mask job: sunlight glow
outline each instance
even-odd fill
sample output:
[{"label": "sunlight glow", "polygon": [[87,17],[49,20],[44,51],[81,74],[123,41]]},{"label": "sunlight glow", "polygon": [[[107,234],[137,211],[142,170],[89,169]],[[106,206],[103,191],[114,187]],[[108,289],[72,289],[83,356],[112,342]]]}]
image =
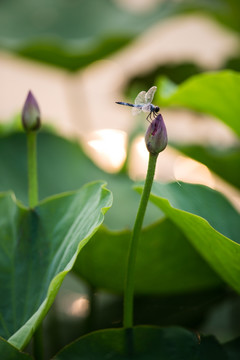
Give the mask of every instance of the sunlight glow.
[{"label": "sunlight glow", "polygon": [[82,317],[86,316],[87,311],[88,313],[89,307],[89,301],[84,297],[80,297],[74,301],[69,309],[69,313],[73,316],[77,316]]},{"label": "sunlight glow", "polygon": [[[182,181],[186,182],[206,185],[212,188],[215,188],[215,181],[213,176],[206,166],[196,161],[184,156],[180,155],[178,151],[168,146],[164,152],[159,155],[156,170],[155,179],[163,182]],[[144,137],[138,137],[133,144],[133,148],[131,153],[129,171],[131,178],[135,180],[144,179],[146,175],[149,154],[146,148]]]},{"label": "sunlight glow", "polygon": [[145,140],[144,137],[140,137],[138,138],[137,139],[135,145],[135,149],[137,153],[138,156],[143,159],[147,161],[149,156],[149,154],[146,148]]},{"label": "sunlight glow", "polygon": [[88,316],[89,312],[90,304],[89,306],[89,301],[86,296],[80,295],[79,293],[71,292],[63,295],[62,295],[58,301],[58,307],[59,311],[62,315],[67,316],[79,317],[84,318]]},{"label": "sunlight glow", "polygon": [[145,13],[153,11],[154,8],[158,5],[160,1],[163,2],[163,0],[115,0],[115,1],[118,5],[119,6],[128,11],[130,11],[136,13]]},{"label": "sunlight glow", "polygon": [[101,167],[105,170],[110,172],[114,172],[119,170],[123,164],[126,158],[126,142],[127,136],[125,132],[119,130],[111,129],[101,129],[93,132],[90,136],[91,139],[87,142],[89,146],[89,150],[90,154],[95,162]]},{"label": "sunlight glow", "polygon": [[178,156],[175,161],[174,166],[174,175],[176,179],[176,180],[180,180],[186,182],[206,185],[212,188],[215,188],[215,182],[213,177],[211,173],[208,168],[204,165],[196,161],[186,157],[182,156]]},{"label": "sunlight glow", "polygon": [[133,141],[129,162],[129,176],[134,180],[144,179],[146,174],[148,161],[149,154],[146,148],[144,137],[140,136]]}]

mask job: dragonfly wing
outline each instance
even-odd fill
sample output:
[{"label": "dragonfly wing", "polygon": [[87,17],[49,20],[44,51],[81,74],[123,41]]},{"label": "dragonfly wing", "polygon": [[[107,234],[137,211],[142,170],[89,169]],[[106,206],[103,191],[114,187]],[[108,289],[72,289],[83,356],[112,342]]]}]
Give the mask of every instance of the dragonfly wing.
[{"label": "dragonfly wing", "polygon": [[144,102],[145,104],[152,103],[153,98],[157,89],[157,88],[158,87],[154,86],[150,88],[145,95],[145,100]]},{"label": "dragonfly wing", "polygon": [[140,107],[133,107],[132,109],[132,113],[134,116],[138,114],[142,111],[142,108]]},{"label": "dragonfly wing", "polygon": [[145,99],[146,93],[146,91],[141,91],[137,96],[135,100],[135,105],[142,105],[146,103]]},{"label": "dragonfly wing", "polygon": [[151,111],[151,104],[147,104],[143,106],[142,109],[143,112],[147,112],[150,113]]}]

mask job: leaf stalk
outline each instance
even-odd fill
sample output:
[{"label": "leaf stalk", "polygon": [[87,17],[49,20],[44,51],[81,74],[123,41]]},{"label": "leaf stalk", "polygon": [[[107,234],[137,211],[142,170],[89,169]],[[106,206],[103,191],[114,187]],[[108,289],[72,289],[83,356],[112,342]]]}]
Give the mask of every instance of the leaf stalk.
[{"label": "leaf stalk", "polygon": [[[26,135],[27,137],[27,146],[28,168],[28,197],[29,207],[32,209],[37,205],[38,201],[38,189],[37,166],[37,131],[27,131]],[[44,357],[43,352],[43,335],[42,324],[40,324],[38,328],[35,332],[33,336],[33,348],[34,356],[36,360],[43,360]]]},{"label": "leaf stalk", "polygon": [[38,189],[37,168],[37,151],[36,146],[37,132],[36,132],[31,131],[27,132],[27,142],[28,164],[28,194],[29,208],[33,208],[37,205],[38,201]]},{"label": "leaf stalk", "polygon": [[136,260],[138,244],[141,231],[142,225],[148,202],[151,190],[155,172],[156,165],[158,154],[149,153],[149,158],[147,174],[142,195],[141,198],[134,226],[130,243],[127,265],[126,278],[125,284],[124,299],[123,324],[124,328],[129,328],[133,326],[133,309],[134,291],[135,269]]}]

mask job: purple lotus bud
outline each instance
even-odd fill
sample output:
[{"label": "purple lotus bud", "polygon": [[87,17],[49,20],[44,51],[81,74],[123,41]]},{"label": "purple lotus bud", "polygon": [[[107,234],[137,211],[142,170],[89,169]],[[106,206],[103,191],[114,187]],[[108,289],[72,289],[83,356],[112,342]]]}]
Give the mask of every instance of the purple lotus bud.
[{"label": "purple lotus bud", "polygon": [[151,123],[149,126],[145,135],[145,142],[148,150],[151,154],[156,155],[165,149],[167,145],[168,141],[167,132],[163,118],[161,114],[159,114]]},{"label": "purple lotus bud", "polygon": [[37,102],[31,91],[29,91],[22,111],[22,122],[23,126],[26,131],[35,131],[39,129],[41,124],[40,119],[40,110]]}]

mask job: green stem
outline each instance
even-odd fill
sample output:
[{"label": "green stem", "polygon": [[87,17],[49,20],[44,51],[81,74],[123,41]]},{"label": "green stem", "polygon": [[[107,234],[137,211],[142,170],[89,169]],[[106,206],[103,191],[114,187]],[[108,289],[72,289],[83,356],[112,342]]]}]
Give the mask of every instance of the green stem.
[{"label": "green stem", "polygon": [[139,238],[146,209],[154,177],[156,164],[157,159],[158,155],[154,155],[150,153],[149,158],[147,174],[143,191],[132,234],[129,251],[127,268],[125,288],[124,297],[124,309],[123,324],[125,328],[133,327],[133,304],[134,290],[135,268],[136,258]]},{"label": "green stem", "polygon": [[[28,194],[29,208],[33,208],[37,205],[38,201],[38,189],[37,166],[37,150],[36,146],[37,138],[37,132],[33,132],[29,131],[27,134],[27,145],[28,167]],[[43,360],[43,343],[42,324],[40,324],[38,328],[35,332],[33,338],[33,346],[34,356],[36,360]]]},{"label": "green stem", "polygon": [[93,286],[89,286],[89,290],[88,294],[90,307],[90,310],[86,320],[86,328],[85,333],[88,333],[94,331],[96,314],[96,298],[95,294],[96,288]]},{"label": "green stem", "polygon": [[37,360],[43,360],[44,356],[43,351],[43,333],[42,324],[40,324],[36,331],[35,331],[33,339],[33,347],[34,359]]},{"label": "green stem", "polygon": [[32,208],[36,206],[38,202],[38,190],[37,169],[37,156],[36,143],[36,139],[37,133],[35,132],[27,132],[27,141],[28,163],[28,193],[29,207]]}]

